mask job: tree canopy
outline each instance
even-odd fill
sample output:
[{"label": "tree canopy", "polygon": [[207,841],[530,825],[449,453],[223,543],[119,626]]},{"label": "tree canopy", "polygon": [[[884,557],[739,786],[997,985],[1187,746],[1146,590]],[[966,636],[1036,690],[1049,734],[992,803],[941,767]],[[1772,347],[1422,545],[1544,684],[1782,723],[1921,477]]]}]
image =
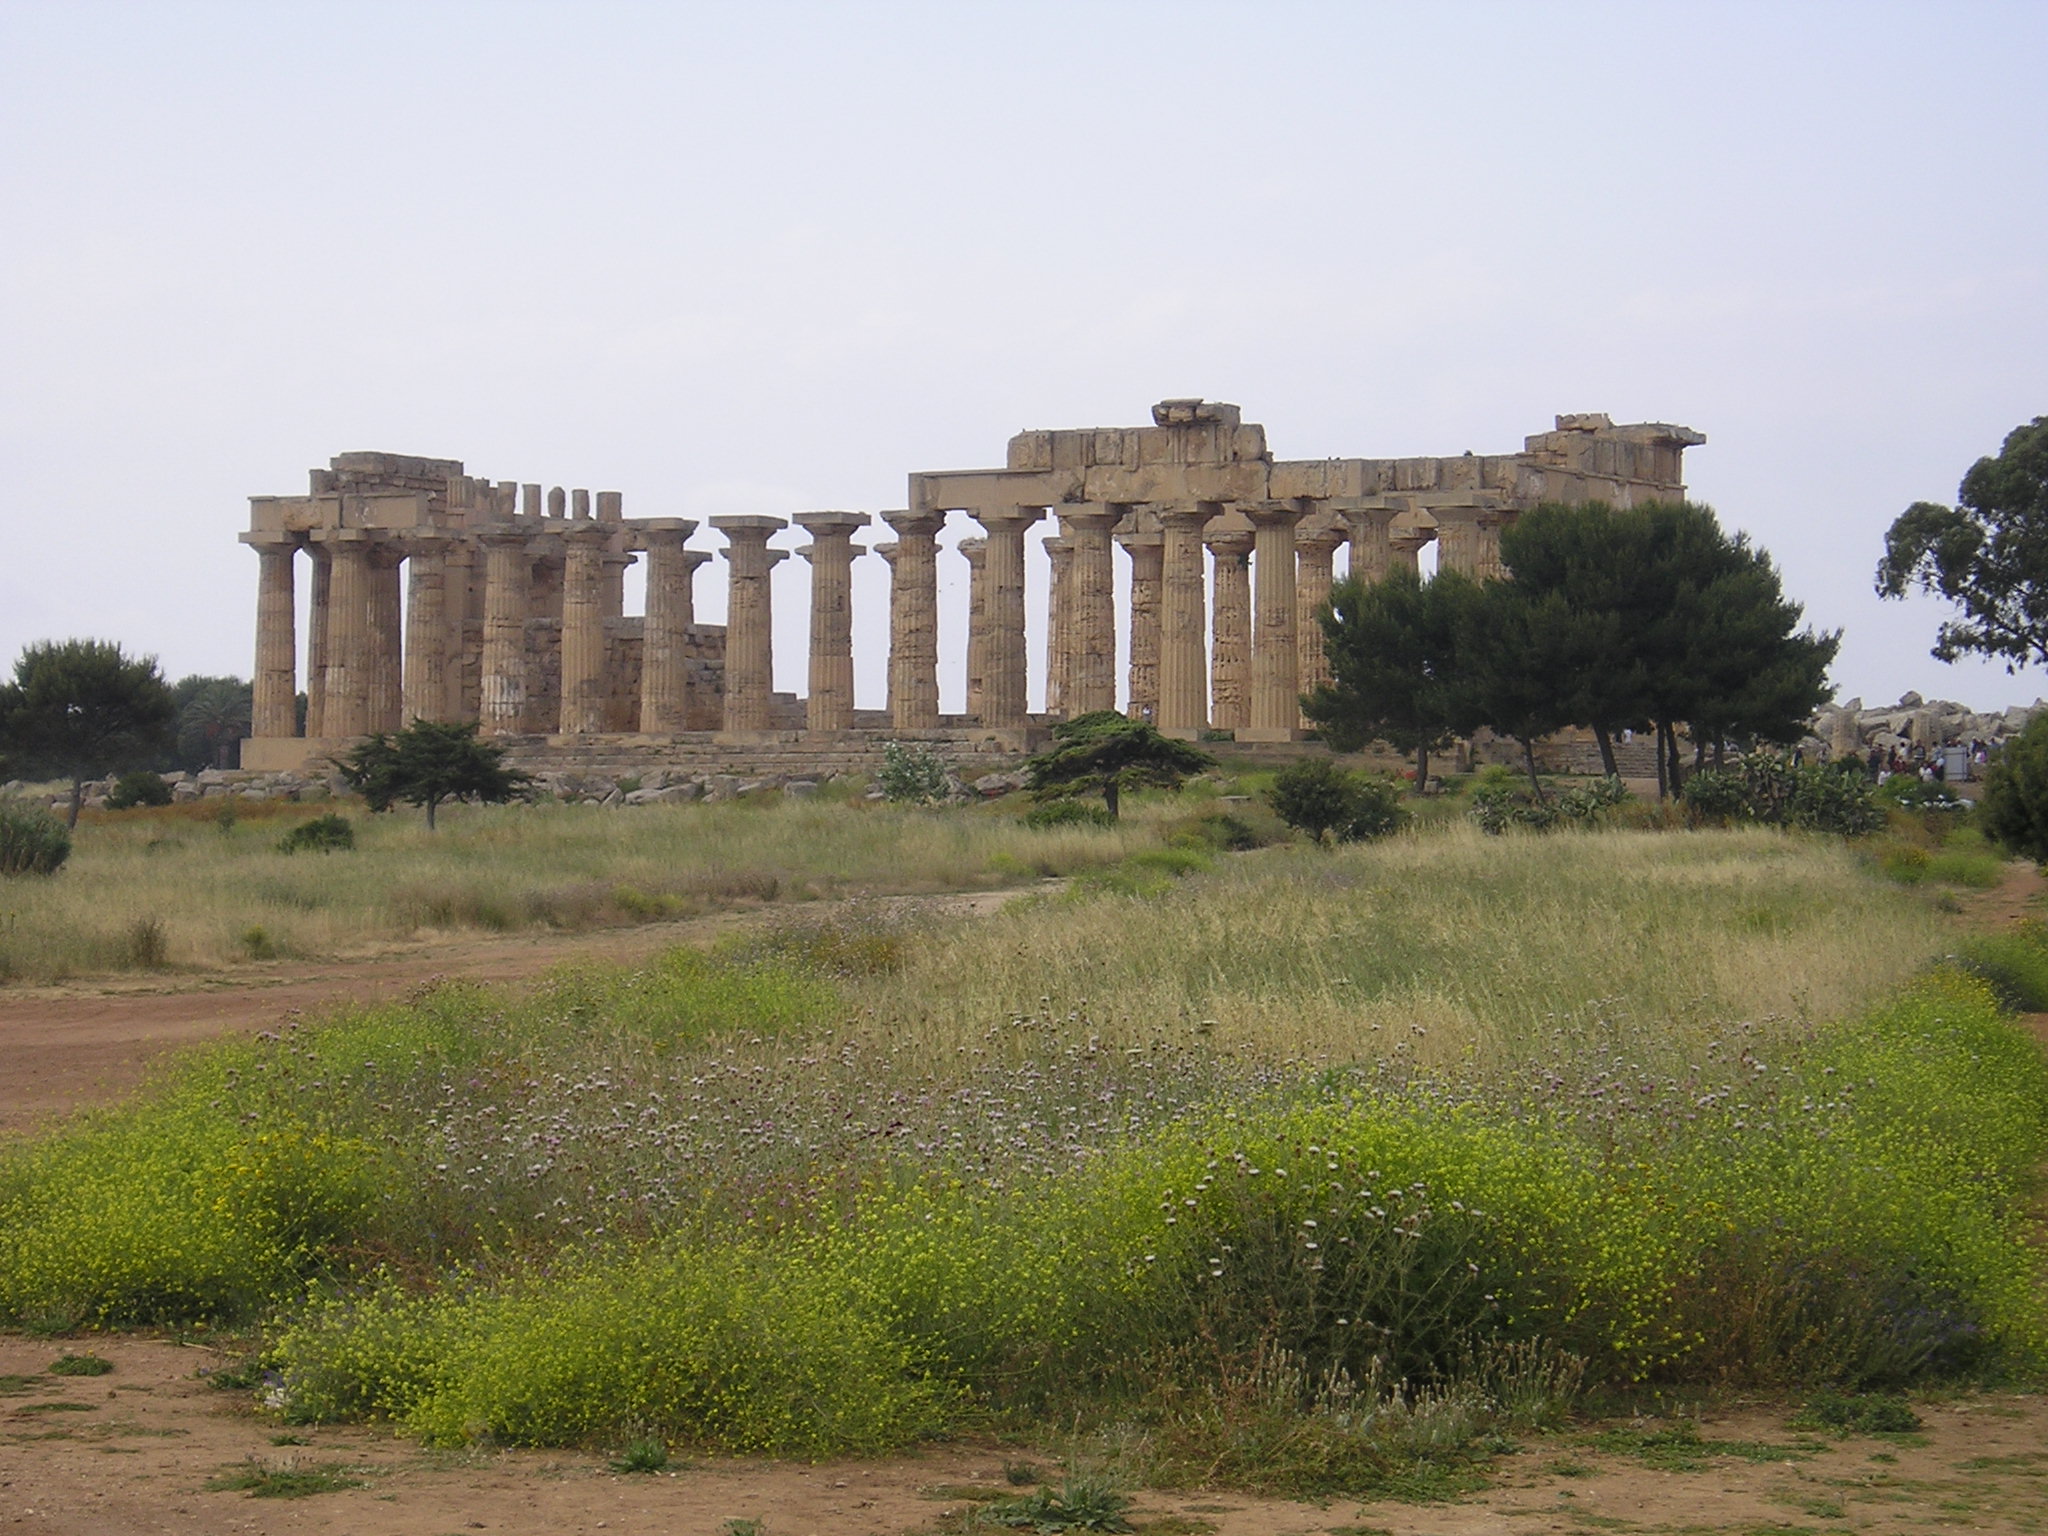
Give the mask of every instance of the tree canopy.
[{"label": "tree canopy", "polygon": [[1798,629],[1802,608],[1787,599],[1769,555],[1723,530],[1709,507],[1665,502],[1616,510],[1600,504],[1540,506],[1524,514],[1502,534],[1505,578],[1479,585],[1450,572],[1426,582],[1401,568],[1369,587],[1339,582],[1324,622],[1333,681],[1303,702],[1332,745],[1347,751],[1373,738],[1417,755],[1418,783],[1426,782],[1428,752],[1481,726],[1517,740],[1534,783],[1534,740],[1570,724],[1594,730],[1609,773],[1616,771],[1611,738],[1622,729],[1655,728],[1660,783],[1674,789],[1685,771],[1678,755],[1678,724],[1691,726],[1697,768],[1711,741],[1791,743],[1829,692],[1825,676],[1840,636]]},{"label": "tree canopy", "polygon": [[1466,613],[1479,594],[1476,583],[1448,571],[1425,583],[1412,568],[1397,566],[1381,580],[1368,584],[1349,578],[1334,584],[1322,620],[1332,679],[1303,699],[1304,712],[1336,751],[1354,751],[1375,739],[1417,756],[1417,792],[1426,787],[1429,754],[1448,744],[1469,713],[1457,665],[1457,638]]},{"label": "tree canopy", "polygon": [[1133,720],[1113,709],[1087,713],[1053,726],[1054,746],[1025,762],[1028,786],[1045,799],[1090,790],[1100,791],[1111,819],[1118,817],[1120,793],[1124,788],[1153,787],[1178,788],[1186,778],[1214,765],[1216,759],[1191,745],[1163,736],[1147,722]]},{"label": "tree canopy", "polygon": [[1955,507],[1917,501],[1895,520],[1885,536],[1885,552],[1875,572],[1879,596],[1897,598],[1914,589],[1935,594],[1954,604],[1960,616],[1940,624],[1931,654],[1947,662],[1969,653],[2004,659],[2009,671],[2048,661],[2048,417],[2038,417],[2008,434],[1997,457],[1981,457],[1962,479]]},{"label": "tree canopy", "polygon": [[438,804],[449,799],[490,803],[509,801],[529,780],[529,776],[503,764],[504,748],[478,738],[476,722],[433,722],[418,720],[391,735],[376,733],[362,742],[337,765],[342,776],[374,812],[386,811],[399,800],[425,809],[428,829],[435,828]]},{"label": "tree canopy", "polygon": [[128,657],[116,642],[77,639],[60,642],[39,642],[25,648],[15,665],[13,681],[0,689],[0,753],[13,773],[70,780],[69,825],[76,826],[86,780],[151,763],[170,745],[177,707],[153,657]]}]

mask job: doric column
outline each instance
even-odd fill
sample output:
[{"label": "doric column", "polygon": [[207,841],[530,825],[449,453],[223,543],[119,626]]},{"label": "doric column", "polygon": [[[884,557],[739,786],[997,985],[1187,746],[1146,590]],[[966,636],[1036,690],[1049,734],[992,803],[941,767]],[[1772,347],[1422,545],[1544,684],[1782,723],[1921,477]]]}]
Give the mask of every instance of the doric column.
[{"label": "doric column", "polygon": [[[1305,522],[1296,532],[1297,568],[1297,682],[1300,693],[1307,694],[1331,678],[1319,614],[1327,606],[1333,581],[1334,552],[1345,536],[1341,527],[1328,516]],[[1298,724],[1305,727],[1308,723],[1305,716],[1298,716]]]},{"label": "doric column", "polygon": [[1350,562],[1349,577],[1370,586],[1385,576],[1392,563],[1391,524],[1397,513],[1391,507],[1348,508],[1342,514],[1350,533]]},{"label": "doric column", "polygon": [[559,520],[565,518],[568,514],[567,492],[563,487],[557,486],[549,489],[547,496],[547,515],[549,519]]},{"label": "doric column", "polygon": [[324,733],[333,738],[356,738],[370,731],[372,593],[367,545],[357,530],[327,530],[331,573],[328,611]]},{"label": "doric column", "polygon": [[1160,614],[1163,554],[1163,539],[1160,533],[1129,531],[1115,535],[1131,561],[1128,693],[1128,712],[1133,719],[1156,721],[1159,700]]},{"label": "doric column", "polygon": [[1041,542],[1049,562],[1045,707],[1046,713],[1072,713],[1068,707],[1070,657],[1070,631],[1073,542],[1065,536],[1052,536]]},{"label": "doric column", "polygon": [[289,536],[266,538],[243,535],[259,555],[256,646],[252,690],[251,735],[258,738],[291,737],[296,734],[296,656],[294,562],[297,540]]},{"label": "doric column", "polygon": [[897,560],[899,545],[894,541],[882,541],[869,546],[870,550],[882,558],[890,573],[891,599],[889,611],[888,660],[885,679],[886,685],[885,710],[894,723],[898,698],[897,659],[901,651],[901,637],[900,618],[894,599],[897,579]]},{"label": "doric column", "polygon": [[445,721],[456,717],[451,707],[448,669],[449,645],[446,540],[437,534],[415,535],[409,544],[407,571],[408,584],[403,675],[405,720]]},{"label": "doric column", "polygon": [[1248,559],[1254,546],[1254,534],[1246,529],[1209,529],[1204,538],[1214,563],[1211,633],[1210,724],[1219,729],[1238,730],[1250,726],[1249,671],[1251,644],[1251,597]]},{"label": "doric column", "polygon": [[560,693],[557,731],[564,736],[602,734],[605,722],[604,556],[609,530],[589,526],[561,535],[566,549],[560,641]]},{"label": "doric column", "polygon": [[1438,570],[1455,571],[1475,579],[1479,578],[1482,561],[1482,537],[1480,527],[1480,509],[1464,507],[1432,508],[1438,527]]},{"label": "doric column", "polygon": [[1203,528],[1223,510],[1217,502],[1197,502],[1170,507],[1159,512],[1162,529],[1162,605],[1157,726],[1164,733],[1191,739],[1207,725],[1204,648],[1206,611],[1202,539]]},{"label": "doric column", "polygon": [[1110,507],[1062,508],[1061,521],[1073,551],[1065,613],[1066,669],[1063,677],[1062,702],[1070,718],[1115,707],[1115,664],[1116,648],[1111,530],[1119,511]]},{"label": "doric column", "polygon": [[595,495],[595,517],[614,537],[604,553],[600,605],[603,618],[610,619],[622,618],[624,613],[624,576],[636,559],[618,537],[623,519],[623,494],[616,491],[598,491]]},{"label": "doric column", "polygon": [[689,728],[687,653],[689,631],[694,623],[693,574],[711,556],[683,548],[697,524],[685,519],[658,519],[637,524],[646,543],[648,561],[642,661],[640,731],[647,734],[674,734]]},{"label": "doric column", "polygon": [[712,517],[711,526],[725,536],[729,545],[722,553],[729,566],[729,591],[725,646],[724,731],[730,734],[755,734],[771,729],[773,696],[771,571],[788,552],[768,549],[767,540],[788,524],[782,519],[760,516]]},{"label": "doric column", "polygon": [[1506,573],[1501,551],[1501,529],[1513,518],[1513,513],[1504,509],[1484,511],[1476,521],[1476,556],[1474,572],[1476,579],[1493,580],[1503,578]]},{"label": "doric column", "polygon": [[999,729],[1022,727],[1027,723],[1026,678],[1027,674],[1024,545],[1025,530],[1044,516],[1043,507],[1015,507],[975,509],[971,514],[984,528],[987,542],[985,581],[985,634],[982,724]]},{"label": "doric column", "polygon": [[1293,739],[1299,721],[1297,556],[1294,530],[1307,510],[1305,502],[1263,504],[1244,508],[1255,529],[1254,572],[1257,586],[1251,669],[1251,739]]},{"label": "doric column", "polygon": [[324,544],[310,543],[307,549],[312,563],[312,574],[307,645],[307,683],[308,705],[306,733],[309,739],[326,736],[325,714],[326,667],[329,650],[329,623],[332,568],[330,553]]},{"label": "doric column", "polygon": [[792,520],[812,536],[812,544],[799,551],[812,565],[812,581],[806,725],[811,732],[844,732],[853,725],[854,687],[850,601],[852,560],[862,552],[850,543],[855,531],[871,522],[867,513],[820,511],[796,514]]},{"label": "doric column", "polygon": [[891,562],[889,702],[894,729],[906,731],[934,730],[939,724],[937,668],[937,595],[936,536],[944,524],[944,513],[883,512],[882,519],[897,535],[895,555]]},{"label": "doric column", "polygon": [[480,711],[481,733],[488,736],[515,734],[523,729],[526,693],[525,629],[531,580],[531,562],[526,533],[507,529],[487,529],[480,539],[486,552],[483,639],[481,659]]},{"label": "doric column", "polygon": [[955,549],[969,565],[968,639],[966,653],[966,715],[973,721],[985,724],[985,688],[987,663],[986,540],[978,536],[959,540]]},{"label": "doric column", "polygon": [[392,733],[403,725],[402,658],[402,567],[405,557],[404,547],[395,540],[379,539],[368,546],[368,573],[371,594],[370,611],[371,667],[369,689],[369,730]]},{"label": "doric column", "polygon": [[1419,571],[1419,550],[1438,536],[1436,530],[1422,527],[1406,527],[1389,533],[1387,544],[1389,570],[1397,565],[1411,571]]}]

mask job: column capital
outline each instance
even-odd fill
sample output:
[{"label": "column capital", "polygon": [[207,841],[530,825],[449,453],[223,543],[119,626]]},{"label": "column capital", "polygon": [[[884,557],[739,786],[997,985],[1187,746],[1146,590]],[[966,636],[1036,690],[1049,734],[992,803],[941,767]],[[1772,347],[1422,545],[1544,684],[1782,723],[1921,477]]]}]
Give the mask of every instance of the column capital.
[{"label": "column capital", "polygon": [[1109,504],[1097,503],[1062,506],[1055,511],[1064,531],[1069,535],[1077,532],[1104,531],[1112,528],[1123,514],[1123,509]]},{"label": "column capital", "polygon": [[709,518],[709,525],[733,543],[765,542],[771,535],[789,526],[786,519],[757,515],[729,515]]},{"label": "column capital", "polygon": [[678,518],[635,519],[627,525],[630,545],[647,548],[684,543],[694,534],[699,525],[695,520]]},{"label": "column capital", "polygon": [[969,516],[991,534],[1014,529],[1020,532],[1043,519],[1047,508],[1043,506],[1012,506],[969,509]]},{"label": "column capital", "polygon": [[828,539],[838,537],[850,537],[857,530],[868,525],[872,520],[869,514],[850,511],[812,511],[794,514],[791,521],[818,539]]},{"label": "column capital", "polygon": [[1235,510],[1252,522],[1255,527],[1293,527],[1311,512],[1311,504],[1305,499],[1289,499],[1277,501],[1235,503]]},{"label": "column capital", "polygon": [[1298,549],[1326,553],[1332,553],[1347,540],[1348,536],[1345,530],[1333,521],[1327,524],[1318,522],[1309,524],[1297,529],[1296,544]]},{"label": "column capital", "polygon": [[934,536],[944,528],[948,515],[942,511],[897,509],[882,512],[879,518],[901,537]]},{"label": "column capital", "polygon": [[1155,510],[1162,527],[1199,531],[1225,511],[1225,504],[1218,502],[1205,501],[1162,505]]},{"label": "column capital", "polygon": [[1254,547],[1255,535],[1250,529],[1209,529],[1203,536],[1203,541],[1212,554],[1223,557],[1248,555]]},{"label": "column capital", "polygon": [[264,530],[260,531],[245,531],[237,534],[238,541],[263,553],[273,553],[281,551],[295,551],[305,543],[305,536],[297,533]]},{"label": "column capital", "polygon": [[896,541],[885,541],[870,546],[871,550],[893,567],[900,547]]},{"label": "column capital", "polygon": [[[868,552],[868,546],[857,546],[850,543],[851,530],[847,530],[848,540],[829,539],[800,546],[794,553],[814,565],[822,558],[830,560],[837,556],[844,557],[849,563]],[[771,555],[785,553],[780,551],[770,551]]]}]

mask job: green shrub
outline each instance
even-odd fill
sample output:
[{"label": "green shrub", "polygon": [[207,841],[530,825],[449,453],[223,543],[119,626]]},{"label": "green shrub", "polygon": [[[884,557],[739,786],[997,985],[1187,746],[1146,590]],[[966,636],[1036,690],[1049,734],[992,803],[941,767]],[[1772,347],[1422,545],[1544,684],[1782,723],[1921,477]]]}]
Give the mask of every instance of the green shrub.
[{"label": "green shrub", "polygon": [[0,799],[0,875],[53,874],[65,863],[71,852],[71,835],[64,823],[43,809]]},{"label": "green shrub", "polygon": [[355,843],[353,824],[349,818],[330,812],[307,821],[292,829],[277,844],[277,852],[289,855],[301,852],[317,852],[324,853],[353,850]]},{"label": "green shrub", "polygon": [[1266,795],[1274,810],[1287,825],[1308,835],[1311,841],[1322,843],[1351,822],[1356,806],[1357,792],[1353,775],[1336,765],[1329,757],[1317,755],[1295,761],[1276,775]]},{"label": "green shrub", "polygon": [[1340,831],[1341,838],[1346,842],[1364,841],[1388,835],[1400,829],[1410,818],[1403,805],[1404,791],[1400,784],[1384,775],[1360,774],[1354,781],[1355,797],[1351,815]]},{"label": "green shrub", "polygon": [[887,801],[900,804],[926,804],[945,800],[948,794],[947,767],[943,759],[926,746],[892,741],[884,745],[884,761],[876,780]]},{"label": "green shrub", "polygon": [[1023,824],[1034,829],[1047,829],[1076,826],[1112,827],[1115,823],[1105,806],[1073,799],[1059,799],[1031,806],[1020,818]]},{"label": "green shrub", "polygon": [[119,775],[107,798],[107,807],[116,811],[140,807],[156,807],[172,804],[172,790],[159,773],[146,770],[135,770]]},{"label": "green shrub", "polygon": [[1325,756],[1303,758],[1277,773],[1266,797],[1280,819],[1316,842],[1366,840],[1395,832],[1407,819],[1401,787],[1382,776],[1345,771]]},{"label": "green shrub", "polygon": [[1748,754],[1726,768],[1701,770],[1685,781],[1679,799],[1696,820],[1712,824],[1757,823],[1861,837],[1882,827],[1885,819],[1870,782],[1855,763],[1794,765],[1788,756],[1759,751]]}]

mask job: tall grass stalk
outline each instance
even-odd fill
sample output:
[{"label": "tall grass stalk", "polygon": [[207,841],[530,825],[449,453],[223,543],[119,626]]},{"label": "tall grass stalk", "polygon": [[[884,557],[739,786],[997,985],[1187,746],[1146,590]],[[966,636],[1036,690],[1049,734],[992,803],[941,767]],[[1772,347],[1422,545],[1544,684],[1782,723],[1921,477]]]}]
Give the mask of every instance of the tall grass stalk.
[{"label": "tall grass stalk", "polygon": [[560,805],[449,808],[439,832],[429,834],[418,816],[351,813],[358,846],[318,860],[278,852],[279,831],[317,809],[259,806],[224,824],[178,807],[101,817],[81,827],[70,865],[53,879],[9,882],[0,892],[0,980],[41,981],[134,967],[137,923],[160,924],[161,942],[146,958],[150,966],[225,968],[257,958],[341,957],[441,933],[584,928],[687,917],[723,907],[874,892],[923,893],[1007,885],[1107,865],[1155,842],[1168,805],[1143,807],[1120,828],[1025,829],[1012,816],[976,809],[948,811],[776,800],[755,804],[647,806],[622,809]]},{"label": "tall grass stalk", "polygon": [[1457,825],[1328,853],[1297,846],[1264,850],[1150,898],[1091,896],[1082,910],[1057,897],[911,949],[903,975],[866,989],[861,999],[888,1028],[951,1049],[964,1022],[1074,1012],[1109,1041],[1146,1041],[1161,1032],[1283,1056],[1499,1066],[1554,1053],[1560,1042],[1622,1043],[1678,1060],[1737,1021],[1835,1019],[1866,1004],[1942,949],[1949,929],[1927,903],[1873,881],[1843,844],[1764,830],[1695,834],[1624,832],[1502,839]]}]

